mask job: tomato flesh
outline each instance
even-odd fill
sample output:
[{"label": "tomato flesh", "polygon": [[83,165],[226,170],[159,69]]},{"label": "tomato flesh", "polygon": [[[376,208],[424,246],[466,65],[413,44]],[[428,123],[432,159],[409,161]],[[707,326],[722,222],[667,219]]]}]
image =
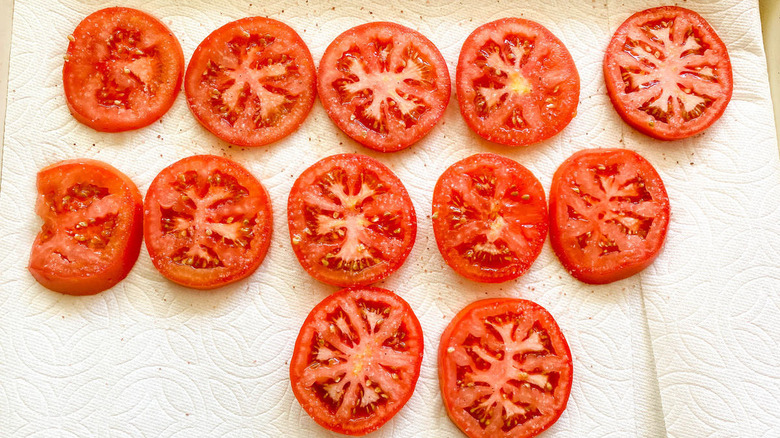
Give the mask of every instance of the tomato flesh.
[{"label": "tomato flesh", "polygon": [[574,117],[579,99],[580,80],[574,61],[563,43],[544,27],[537,23],[519,18],[506,18],[486,24],[476,29],[465,41],[459,58],[456,76],[457,95],[462,115],[471,129],[485,139],[505,145],[520,146],[539,142],[553,136],[565,128]]},{"label": "tomato flesh", "polygon": [[313,60],[307,46],[293,29],[278,21],[261,17],[249,17],[229,23],[210,34],[196,49],[186,73],[185,90],[191,111],[204,127],[223,140],[236,145],[252,147],[265,145],[286,137],[301,125],[312,108],[316,94],[316,74]]},{"label": "tomato flesh", "polygon": [[144,230],[147,249],[156,268],[168,279],[185,286],[200,289],[211,289],[243,279],[253,273],[262,262],[270,244],[272,229],[272,214],[270,200],[264,187],[244,168],[237,163],[222,157],[205,155],[185,158],[164,169],[151,184],[144,204]]},{"label": "tomato flesh", "polygon": [[618,28],[607,49],[604,61],[604,73],[610,98],[617,111],[626,122],[644,134],[663,140],[682,139],[696,134],[707,128],[721,116],[731,98],[733,85],[731,63],[726,47],[709,24],[698,13],[678,7],[667,6],[645,10],[633,15]]},{"label": "tomato flesh", "polygon": [[496,283],[511,280],[524,274],[541,252],[548,230],[546,199],[542,185],[529,170],[513,160],[493,154],[477,154],[454,164],[441,176],[434,190],[432,215],[434,231],[439,249],[446,262],[457,272],[465,277],[475,281]]},{"label": "tomato flesh", "polygon": [[329,157],[317,162],[303,173],[294,184],[288,203],[288,218],[292,247],[300,263],[309,274],[320,281],[339,286],[354,286],[371,284],[388,276],[402,265],[411,251],[416,237],[416,215],[409,195],[400,180],[386,167],[376,160],[362,155],[343,154]]},{"label": "tomato flesh", "polygon": [[428,133],[442,116],[450,98],[450,80],[445,61],[433,43],[418,32],[393,23],[377,22],[354,27],[337,37],[327,49],[320,64],[318,87],[321,100],[331,119],[348,135],[365,146],[378,151],[393,152],[410,146]]},{"label": "tomato flesh", "polygon": [[554,250],[566,269],[576,278],[587,283],[597,284],[613,282],[633,275],[651,264],[660,251],[666,235],[670,216],[670,204],[662,180],[651,164],[637,153],[623,149],[597,149],[578,152],[564,162],[555,173],[551,189],[550,204],[551,242]]},{"label": "tomato flesh", "polygon": [[439,351],[439,380],[445,406],[452,421],[470,438],[506,437],[511,438],[528,438],[536,436],[554,424],[566,407],[572,385],[573,371],[572,357],[566,340],[552,316],[542,307],[532,302],[518,299],[491,299],[475,302],[458,313],[442,335]]},{"label": "tomato flesh", "polygon": [[142,239],[142,198],[137,188],[128,177],[106,163],[87,159],[79,159],[60,162],[40,170],[37,179],[38,197],[36,210],[44,223],[33,245],[28,269],[38,282],[50,290],[72,295],[92,295],[110,288],[127,276],[138,257]]},{"label": "tomato flesh", "polygon": [[85,18],[71,35],[63,70],[63,83],[68,105],[72,114],[76,119],[98,131],[115,132],[141,128],[154,122],[170,109],[181,87],[184,64],[183,52],[177,39],[163,23],[148,14],[134,9],[117,7],[100,10]]},{"label": "tomato flesh", "polygon": [[290,368],[290,376],[293,392],[305,411],[320,425],[330,430],[350,435],[365,435],[379,428],[392,418],[406,403],[412,395],[419,375],[423,353],[423,338],[422,329],[410,306],[393,292],[377,288],[355,288],[342,290],[325,299],[313,309],[304,323],[296,342]]}]

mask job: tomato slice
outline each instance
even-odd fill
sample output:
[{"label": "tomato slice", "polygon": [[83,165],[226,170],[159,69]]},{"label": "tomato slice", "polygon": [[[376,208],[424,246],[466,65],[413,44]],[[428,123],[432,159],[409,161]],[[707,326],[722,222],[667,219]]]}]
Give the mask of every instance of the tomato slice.
[{"label": "tomato slice", "polygon": [[92,295],[112,287],[127,276],[138,258],[142,240],[142,197],[136,185],[126,176],[108,164],[91,159],[77,159],[59,162],[43,169],[37,175],[38,196],[36,210],[44,223],[33,244],[28,270],[39,283],[50,290],[72,295]]},{"label": "tomato slice", "polygon": [[228,159],[210,155],[187,157],[171,165],[158,174],[150,186],[144,204],[144,231],[146,246],[154,265],[161,274],[173,282],[196,289],[211,289],[241,280],[252,274],[263,261],[270,244],[273,220],[270,200],[263,185],[241,165]]},{"label": "tomato slice", "polygon": [[433,194],[433,228],[439,249],[446,262],[459,274],[474,281],[494,283],[506,281],[517,278],[526,272],[541,252],[548,230],[546,198],[542,185],[530,171],[515,161],[495,154],[486,153],[474,155],[458,162],[446,170],[437,183]]},{"label": "tomato slice", "polygon": [[442,335],[439,351],[439,378],[444,404],[452,421],[470,438],[490,438],[495,437],[526,438],[535,437],[556,422],[566,407],[572,385],[573,369],[571,352],[564,336],[552,316],[542,307],[532,302],[519,299],[490,299],[472,303],[457,314]]},{"label": "tomato slice", "polygon": [[184,66],[183,52],[178,40],[161,21],[141,11],[128,8],[114,7],[97,11],[84,19],[71,35],[63,70],[63,83],[69,110],[78,121],[98,131],[115,132],[137,129],[148,125],[157,120],[169,110],[180,90]]},{"label": "tomato slice", "polygon": [[626,123],[645,134],[658,139],[671,140],[689,137],[706,129],[721,116],[731,98],[733,85],[731,63],[726,47],[706,20],[693,11],[675,6],[665,6],[642,11],[633,15],[618,28],[607,49],[603,67],[609,96],[616,110]]},{"label": "tomato slice", "polygon": [[426,135],[442,116],[450,98],[450,79],[445,60],[433,43],[420,33],[395,23],[373,22],[354,27],[338,36],[327,48],[319,65],[318,86],[320,98],[329,116],[342,131],[361,144],[377,151],[394,152],[408,147]]},{"label": "tomato slice", "polygon": [[663,182],[653,166],[637,153],[623,149],[594,149],[577,152],[560,166],[553,178],[550,197],[551,246],[566,269],[576,278],[586,283],[597,284],[609,283],[631,276],[649,266],[659,253],[665,239],[670,217],[670,204]]},{"label": "tomato slice", "polygon": [[188,67],[185,79],[185,91],[191,111],[203,126],[224,141],[241,146],[252,147],[265,145],[286,137],[301,125],[311,110],[316,96],[316,75],[314,63],[308,48],[298,34],[284,23],[263,17],[249,17],[226,24],[212,33],[196,48]]},{"label": "tomato slice", "polygon": [[294,395],[304,409],[318,424],[332,431],[350,435],[363,436],[383,426],[405,405],[413,393],[419,376],[423,353],[423,332],[418,320],[408,303],[391,291],[378,288],[353,288],[342,290],[326,298],[315,307],[304,322],[296,342],[290,366],[290,378]]},{"label": "tomato slice", "polygon": [[416,236],[417,225],[414,207],[404,186],[392,171],[375,159],[355,154],[341,154],[325,158],[304,171],[294,184],[288,202],[288,219],[293,250],[304,269],[317,280],[339,286],[362,286],[379,281],[397,270],[405,261],[412,249]]},{"label": "tomato slice", "polygon": [[539,142],[553,136],[565,128],[575,116],[579,99],[580,79],[572,57],[562,42],[543,26],[532,21],[518,18],[505,18],[480,26],[465,40],[459,59],[456,74],[457,97],[463,117],[470,128],[484,139],[510,146],[521,146]]}]

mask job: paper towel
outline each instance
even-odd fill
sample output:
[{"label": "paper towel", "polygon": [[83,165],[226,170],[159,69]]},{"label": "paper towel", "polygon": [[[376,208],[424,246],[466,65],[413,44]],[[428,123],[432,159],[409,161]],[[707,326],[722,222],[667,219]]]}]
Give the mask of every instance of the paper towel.
[{"label": "paper towel", "polygon": [[[8,106],[0,191],[0,316],[0,435],[7,436],[238,437],[335,436],[316,425],[301,409],[290,390],[287,367],[296,335],[309,310],[335,289],[307,277],[290,250],[286,222],[286,199],[296,177],[316,160],[335,153],[358,152],[380,159],[401,178],[413,199],[419,218],[417,243],[404,267],[379,285],[395,291],[410,303],[423,325],[426,345],[421,377],[409,404],[373,437],[458,437],[440,401],[436,369],[436,350],[441,332],[455,313],[470,302],[484,297],[515,296],[539,302],[557,318],[574,355],[574,383],[568,409],[545,437],[663,436],[665,424],[679,436],[698,431],[698,423],[740,425],[751,412],[770,437],[778,419],[753,410],[753,404],[768,409],[778,397],[775,323],[777,300],[769,275],[780,276],[772,258],[780,246],[778,161],[755,2],[684,3],[704,13],[729,47],[735,67],[735,98],[721,120],[708,132],[689,141],[663,143],[640,136],[624,126],[607,99],[601,73],[602,54],[615,28],[629,13],[651,5],[632,0],[618,6],[600,1],[485,1],[474,7],[469,1],[349,1],[129,0],[121,4],[154,13],[180,38],[187,60],[199,42],[220,25],[245,16],[260,15],[278,19],[298,30],[317,62],[330,41],[349,27],[369,21],[392,20],[420,31],[435,43],[447,61],[453,79],[461,42],[480,24],[505,16],[519,16],[543,23],[567,45],[580,71],[582,90],[578,117],[559,135],[535,146],[513,149],[487,143],[469,131],[460,116],[454,97],[441,122],[428,136],[405,152],[377,154],[350,140],[333,125],[318,102],[298,132],[268,147],[245,150],[222,143],[201,127],[189,113],[183,94],[161,122],[135,132],[100,134],[76,122],[67,111],[61,85],[61,69],[68,36],[84,16],[111,3],[98,0],[16,0]],[[61,159],[87,157],[106,161],[129,175],[144,193],[159,170],[181,158],[198,153],[222,154],[243,163],[269,189],[275,213],[273,242],[265,262],[250,279],[216,291],[200,292],[175,286],[157,274],[144,250],[127,280],[99,296],[76,298],[50,292],[38,285],[26,271],[27,253],[41,223],[34,213],[36,170]],[[431,195],[437,178],[450,164],[474,153],[490,151],[514,158],[535,173],[547,190],[556,167],[573,152],[586,148],[617,146],[635,149],[652,161],[665,180],[672,200],[673,216],[667,248],[648,272],[611,285],[595,287],[576,282],[563,270],[547,244],[531,271],[518,280],[500,285],[483,285],[464,280],[451,271],[438,253],[430,224]],[[711,393],[735,410],[733,423],[708,398]],[[741,233],[713,238],[731,220],[741,225]],[[719,307],[740,287],[744,292],[733,307]],[[707,392],[707,379],[723,382],[714,393]],[[681,304],[701,303],[704,314]],[[738,373],[736,378],[718,377],[718,372]]]}]

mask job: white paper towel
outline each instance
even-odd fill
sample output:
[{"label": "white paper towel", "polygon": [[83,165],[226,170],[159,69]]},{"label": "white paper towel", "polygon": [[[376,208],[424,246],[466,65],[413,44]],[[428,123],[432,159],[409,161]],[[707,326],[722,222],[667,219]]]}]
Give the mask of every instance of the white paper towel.
[{"label": "white paper towel", "polygon": [[[396,291],[412,305],[424,328],[426,345],[421,377],[410,403],[375,437],[458,437],[440,401],[436,369],[437,340],[452,316],[466,304],[484,297],[515,296],[534,300],[548,308],[564,330],[575,358],[574,386],[567,411],[545,437],[662,436],[667,426],[672,436],[778,436],[778,420],[770,411],[778,404],[777,307],[780,194],[780,173],[755,1],[685,2],[685,6],[701,11],[727,43],[734,63],[735,97],[720,122],[704,134],[686,142],[663,143],[639,136],[621,122],[607,99],[601,73],[602,54],[614,30],[630,13],[654,5],[636,0],[613,5],[601,1],[485,1],[474,7],[469,1],[348,1],[128,0],[121,4],[149,11],[168,24],[181,41],[187,60],[199,42],[218,26],[243,16],[264,15],[286,22],[300,33],[318,62],[327,44],[343,31],[366,21],[390,20],[419,30],[438,46],[448,63],[452,77],[463,40],[479,25],[504,16],[519,16],[540,22],[561,38],[573,55],[583,82],[578,116],[559,136],[528,148],[512,149],[489,144],[470,132],[461,118],[454,97],[441,123],[427,137],[406,151],[378,155],[350,140],[333,125],[318,102],[299,131],[282,141],[260,149],[244,150],[223,144],[196,123],[182,95],[161,122],[136,132],[100,134],[76,122],[67,111],[61,85],[61,69],[68,36],[82,18],[97,9],[117,4],[98,0],[16,0],[9,95],[0,197],[0,432],[1,436],[232,437],[335,436],[316,425],[301,409],[290,390],[287,365],[300,324],[317,302],[336,289],[309,279],[289,248],[285,203],[294,179],[316,160],[335,153],[356,152],[376,157],[396,172],[411,193],[419,218],[417,243],[405,266],[379,285]],[[154,269],[144,250],[127,280],[99,296],[76,298],[50,292],[37,285],[25,269],[29,248],[41,224],[34,214],[35,174],[41,167],[66,158],[87,157],[107,161],[130,176],[144,193],[157,173],[175,160],[198,153],[224,154],[242,163],[264,183],[273,199],[275,215],[273,243],[265,262],[249,280],[212,292],[190,291],[167,282]],[[646,273],[611,285],[594,287],[575,282],[561,267],[548,245],[526,276],[504,285],[481,285],[460,278],[448,268],[437,251],[430,220],[431,193],[439,175],[453,162],[475,153],[489,151],[509,156],[532,170],[548,190],[553,171],[571,153],[588,147],[619,147],[636,149],[653,163],[664,178],[672,200],[673,216],[666,250]]]}]

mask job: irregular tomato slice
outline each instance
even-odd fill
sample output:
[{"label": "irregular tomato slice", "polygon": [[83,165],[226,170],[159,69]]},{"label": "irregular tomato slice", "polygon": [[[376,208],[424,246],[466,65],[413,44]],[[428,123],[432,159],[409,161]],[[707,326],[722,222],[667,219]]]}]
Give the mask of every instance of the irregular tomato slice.
[{"label": "irregular tomato slice", "polygon": [[340,129],[361,144],[377,151],[392,152],[407,148],[427,134],[442,116],[450,98],[450,81],[446,62],[432,42],[418,32],[394,23],[374,22],[355,27],[338,36],[327,48],[319,65],[318,86],[320,98],[329,116]]},{"label": "irregular tomato slice", "polygon": [[693,11],[673,6],[665,6],[642,11],[633,15],[618,28],[607,49],[603,67],[609,96],[615,108],[624,121],[641,132],[657,139],[670,140],[685,138],[705,130],[721,116],[731,98],[733,85],[731,63],[726,47],[706,20]]},{"label": "irregular tomato slice", "polygon": [[40,232],[34,241],[28,269],[38,282],[50,290],[72,295],[91,295],[110,288],[126,277],[136,261],[140,250],[142,238],[142,199],[137,187],[129,178],[108,164],[91,159],[79,159],[59,162],[43,169],[38,173],[37,180],[38,197],[36,211],[44,223]]},{"label": "irregular tomato slice", "polygon": [[158,174],[150,186],[144,204],[144,231],[146,246],[154,265],[161,274],[172,281],[191,288],[210,289],[238,281],[252,274],[262,262],[270,245],[273,221],[270,200],[264,186],[243,167],[230,159],[209,155],[187,157],[171,165]]},{"label": "irregular tomato slice", "polygon": [[495,154],[476,154],[452,165],[439,179],[434,190],[432,219],[435,237],[440,251],[446,262],[459,274],[474,281],[494,283],[515,279],[525,273],[540,253],[547,235],[548,225],[546,199],[542,185],[530,171],[515,161]]},{"label": "irregular tomato slice", "polygon": [[362,286],[379,281],[397,270],[405,261],[412,249],[416,236],[417,225],[414,207],[404,186],[395,174],[380,162],[369,157],[353,154],[342,154],[325,158],[307,169],[296,181],[291,191],[288,203],[288,219],[293,250],[304,269],[317,280],[339,286]]},{"label": "irregular tomato slice", "polygon": [[380,428],[402,408],[413,394],[420,371],[423,354],[423,335],[420,323],[409,305],[401,298],[389,290],[377,288],[355,288],[342,290],[328,297],[315,307],[304,322],[297,339],[290,367],[290,378],[294,395],[304,409],[318,424],[332,431],[350,435],[362,436]]},{"label": "irregular tomato slice", "polygon": [[180,90],[184,66],[184,57],[179,41],[163,23],[144,12],[128,8],[115,7],[97,11],[84,19],[71,35],[63,70],[63,83],[69,110],[78,121],[98,131],[115,132],[137,129],[153,123],[169,110]]},{"label": "irregular tomato slice", "polygon": [[505,18],[484,25],[476,29],[466,40],[461,51],[456,72],[457,96],[463,118],[471,129],[485,139],[508,146],[520,146],[539,142],[553,136],[565,128],[575,115],[579,99],[580,79],[572,57],[562,42],[544,27],[535,22],[518,18]]},{"label": "irregular tomato slice", "polygon": [[235,145],[251,147],[265,145],[284,138],[296,130],[303,122],[312,108],[316,93],[316,74],[313,60],[307,46],[296,32],[284,23],[263,17],[249,17],[226,24],[209,35],[196,49],[188,66],[185,79],[185,91],[191,111],[201,124],[219,138]]},{"label": "irregular tomato slice", "polygon": [[556,254],[566,269],[576,278],[586,283],[597,284],[609,283],[631,276],[649,266],[659,253],[665,239],[670,217],[670,204],[663,182],[653,166],[637,153],[623,149],[594,149],[577,152],[560,166],[553,177],[550,196],[551,243]]},{"label": "irregular tomato slice", "polygon": [[552,316],[542,307],[532,302],[519,299],[491,299],[474,302],[458,313],[442,335],[438,357],[440,386],[445,406],[452,421],[470,438],[490,438],[494,437],[527,438],[536,436],[554,424],[566,408],[572,384],[573,368],[571,352],[563,334]]}]

